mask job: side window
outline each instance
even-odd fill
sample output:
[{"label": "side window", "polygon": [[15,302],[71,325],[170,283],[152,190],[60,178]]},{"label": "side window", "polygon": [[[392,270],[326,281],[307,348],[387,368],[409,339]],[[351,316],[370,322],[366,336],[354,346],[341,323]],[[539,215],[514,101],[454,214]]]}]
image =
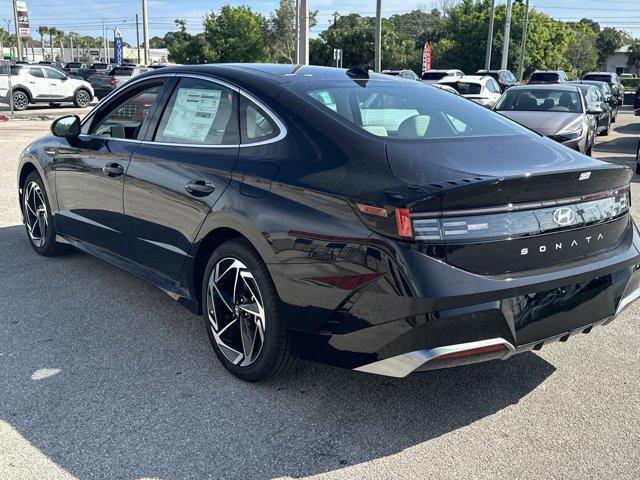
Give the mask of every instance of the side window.
[{"label": "side window", "polygon": [[278,126],[263,109],[247,98],[241,96],[240,108],[241,140],[242,144],[250,144],[265,141],[276,137],[280,134],[280,130]]},{"label": "side window", "polygon": [[143,124],[148,115],[156,103],[164,81],[154,81],[152,85],[141,86],[135,89],[123,99],[117,99],[113,105],[108,106],[104,112],[100,112],[93,122],[88,132],[88,134],[109,136],[114,138],[133,139],[137,139]]},{"label": "side window", "polygon": [[187,78],[183,78],[173,93],[159,123],[154,140],[158,142],[199,145],[235,145],[239,143],[238,139],[237,116],[236,111],[237,93],[231,89],[210,81]]},{"label": "side window", "polygon": [[47,78],[51,79],[55,79],[59,80],[64,78],[67,76],[64,74],[54,69],[50,68],[44,68],[45,73]]},{"label": "side window", "polygon": [[41,68],[35,67],[30,67],[29,70],[29,74],[34,77],[40,78],[44,78],[44,75]]}]

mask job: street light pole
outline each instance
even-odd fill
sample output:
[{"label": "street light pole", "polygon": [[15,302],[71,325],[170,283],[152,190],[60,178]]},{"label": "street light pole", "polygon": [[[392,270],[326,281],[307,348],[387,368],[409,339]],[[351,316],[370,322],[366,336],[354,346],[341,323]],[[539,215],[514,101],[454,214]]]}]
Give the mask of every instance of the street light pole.
[{"label": "street light pole", "polygon": [[140,38],[139,31],[139,19],[138,14],[135,15],[136,29],[137,49],[137,63],[140,64],[141,62]]},{"label": "street light pole", "polygon": [[21,38],[19,32],[19,27],[17,7],[16,0],[13,0],[12,3],[13,7],[14,21],[15,30],[17,45],[17,51],[18,61],[22,61],[23,57],[22,53],[22,45]]},{"label": "street light pole", "polygon": [[510,37],[511,19],[511,12],[512,0],[507,0],[506,14],[504,35],[502,55],[501,68],[503,70],[507,69],[508,63],[509,41]]},{"label": "street light pole", "polygon": [[375,44],[374,57],[375,71],[380,73],[381,69],[381,0],[376,0],[376,12],[375,35]]},{"label": "street light pole", "polygon": [[146,65],[150,64],[149,57],[148,20],[147,4],[147,0],[142,0],[143,33],[144,49],[144,64]]},{"label": "street light pole", "polygon": [[296,65],[300,64],[300,0],[296,0],[295,5],[295,63]]},{"label": "street light pole", "polygon": [[519,73],[518,77],[521,82],[523,80],[524,68],[524,60],[526,48],[527,34],[528,25],[529,5],[529,0],[526,0],[525,9],[523,28],[522,42],[519,63]]},{"label": "street light pole", "polygon": [[299,23],[300,27],[299,34],[299,44],[300,48],[299,59],[299,64],[308,65],[309,63],[309,17],[308,0],[299,0]]},{"label": "street light pole", "polygon": [[491,59],[492,53],[492,46],[494,26],[495,8],[495,0],[492,0],[491,5],[491,11],[490,13],[489,24],[487,42],[485,61],[485,70],[490,70]]}]

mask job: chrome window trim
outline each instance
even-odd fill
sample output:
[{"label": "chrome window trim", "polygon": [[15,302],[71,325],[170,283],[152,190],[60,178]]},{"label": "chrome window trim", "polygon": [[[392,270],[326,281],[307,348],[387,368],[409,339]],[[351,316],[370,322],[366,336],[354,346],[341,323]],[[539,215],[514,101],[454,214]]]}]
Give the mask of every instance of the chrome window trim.
[{"label": "chrome window trim", "polygon": [[[185,143],[159,142],[149,140],[141,140],[110,138],[112,140],[162,146],[196,148],[245,148],[265,145],[277,142],[285,138],[288,132],[284,123],[277,114],[260,100],[251,94],[240,88],[230,83],[211,76],[189,73],[159,73],[152,75],[146,76],[127,82],[123,89],[132,87],[136,84],[149,80],[166,77],[192,78],[210,82],[221,85],[234,91],[252,102],[265,112],[271,121],[275,123],[279,130],[279,134],[272,138],[260,142],[223,145],[189,144]],[[99,108],[101,103],[109,101],[110,97],[114,96],[120,90],[116,89],[108,95],[91,111],[84,117],[81,123],[81,128],[94,117]],[[81,134],[81,137],[99,139],[105,139],[104,136],[89,134]]]}]

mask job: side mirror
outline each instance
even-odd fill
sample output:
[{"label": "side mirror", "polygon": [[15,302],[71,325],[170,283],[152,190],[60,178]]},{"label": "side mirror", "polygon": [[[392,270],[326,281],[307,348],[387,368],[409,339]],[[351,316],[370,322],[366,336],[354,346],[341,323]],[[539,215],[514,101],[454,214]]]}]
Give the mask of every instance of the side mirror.
[{"label": "side mirror", "polygon": [[603,109],[601,107],[593,105],[590,105],[587,110],[587,114],[598,115],[602,114],[603,113]]},{"label": "side mirror", "polygon": [[69,115],[57,119],[52,123],[51,127],[51,131],[54,136],[65,138],[74,138],[80,135],[81,128],[80,125],[80,118],[76,115]]},{"label": "side mirror", "polygon": [[65,81],[69,79],[69,77],[65,75],[65,76],[60,80]]}]

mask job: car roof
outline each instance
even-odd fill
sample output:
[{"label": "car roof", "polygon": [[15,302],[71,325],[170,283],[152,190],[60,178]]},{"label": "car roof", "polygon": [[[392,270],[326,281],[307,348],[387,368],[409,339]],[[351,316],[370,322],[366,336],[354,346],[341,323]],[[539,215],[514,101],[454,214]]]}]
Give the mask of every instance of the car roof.
[{"label": "car roof", "polygon": [[595,72],[589,72],[584,75],[607,75],[611,76],[615,74],[615,72],[607,72],[603,71],[597,72],[593,71]]},{"label": "car roof", "polygon": [[[451,81],[460,82],[474,82],[481,83],[486,80],[493,77],[491,77],[484,75],[466,75],[462,77],[456,77],[456,78],[451,80]],[[446,79],[442,79],[443,81]]]},{"label": "car roof", "polygon": [[507,92],[522,90],[546,90],[544,89],[553,90],[557,90],[576,91],[580,88],[577,85],[566,82],[561,84],[542,84],[524,85],[520,85],[509,88]]},{"label": "car roof", "polygon": [[[185,73],[206,74],[226,78],[241,77],[248,80],[254,79],[263,81],[267,79],[280,84],[311,80],[355,80],[347,74],[347,69],[342,69],[331,67],[304,65],[278,64],[230,64],[213,64],[170,66],[162,69],[162,73]],[[389,81],[405,82],[405,79],[398,79],[385,74],[370,71],[368,75],[369,79]]]}]

